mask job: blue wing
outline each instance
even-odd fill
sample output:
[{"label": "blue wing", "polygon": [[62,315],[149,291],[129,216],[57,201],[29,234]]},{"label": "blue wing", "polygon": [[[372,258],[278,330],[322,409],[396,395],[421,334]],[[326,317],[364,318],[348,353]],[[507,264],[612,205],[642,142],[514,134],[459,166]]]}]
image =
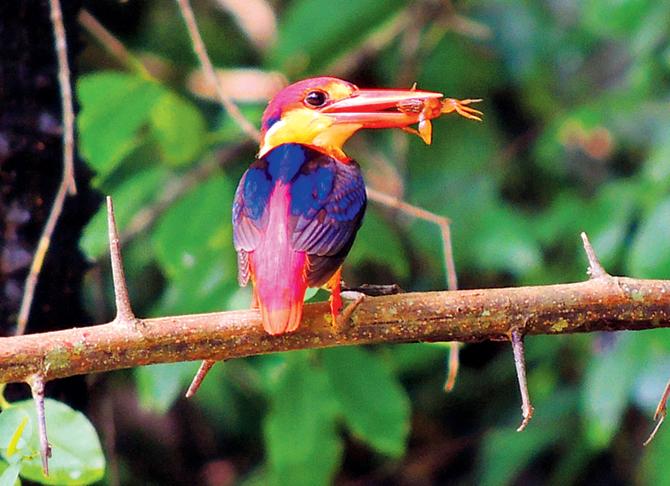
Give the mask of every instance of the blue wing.
[{"label": "blue wing", "polygon": [[366,192],[360,169],[357,163],[353,161],[342,163],[328,157],[328,162],[320,160],[317,168],[297,178],[292,188],[292,212],[296,219],[293,235],[293,246],[297,249],[305,251],[308,255],[309,265],[307,271],[307,279],[310,286],[322,286],[342,264],[354,241],[356,233],[360,227],[366,206]]}]

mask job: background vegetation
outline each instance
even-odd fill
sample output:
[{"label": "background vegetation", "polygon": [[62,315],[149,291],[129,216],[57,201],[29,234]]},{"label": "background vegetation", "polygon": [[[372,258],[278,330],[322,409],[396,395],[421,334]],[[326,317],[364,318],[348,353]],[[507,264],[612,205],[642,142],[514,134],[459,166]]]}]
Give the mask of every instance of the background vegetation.
[{"label": "background vegetation", "polygon": [[[336,74],[363,86],[407,87],[413,84],[457,98],[481,97],[485,120],[480,125],[452,116],[436,121],[432,147],[402,132],[358,134],[348,150],[364,167],[367,183],[451,219],[456,264],[462,288],[570,282],[586,278],[578,232],[586,231],[610,273],[670,279],[670,2],[645,0],[447,1],[331,0],[253,1],[194,1],[197,18],[213,62],[239,84],[227,85],[245,113],[258,126],[265,100],[281,74],[291,81],[315,75]],[[146,367],[91,379],[89,413],[107,449],[106,482],[126,484],[463,484],[670,484],[670,430],[663,430],[647,448],[640,446],[652,427],[651,417],[670,370],[670,342],[667,330],[617,334],[528,338],[530,392],[537,412],[526,432],[516,433],[520,404],[509,344],[487,343],[464,347],[456,390],[443,394],[446,346],[421,344],[299,352],[235,361],[216,366],[193,401],[180,399],[198,364],[190,363]],[[152,316],[241,308],[249,305],[249,291],[237,287],[230,215],[234,187],[256,152],[236,125],[191,77],[198,65],[176,4],[161,2],[106,2],[91,3],[90,10],[131,52],[122,63],[87,35],[77,88],[79,151],[95,173],[94,187],[114,197],[120,228],[142,228],[128,237],[124,252],[131,294],[139,315]],[[438,228],[372,204],[345,269],[348,284],[396,282],[409,291],[445,288],[445,272]],[[92,262],[84,299],[95,322],[109,321],[113,313],[102,208],[81,237],[81,246]],[[240,67],[251,69],[239,89]]]}]

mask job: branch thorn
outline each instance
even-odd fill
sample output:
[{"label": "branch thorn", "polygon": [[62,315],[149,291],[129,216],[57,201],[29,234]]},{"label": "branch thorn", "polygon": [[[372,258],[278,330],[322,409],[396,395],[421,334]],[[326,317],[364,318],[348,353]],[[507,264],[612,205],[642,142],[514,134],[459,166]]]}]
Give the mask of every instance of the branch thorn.
[{"label": "branch thorn", "polygon": [[525,355],[523,337],[519,330],[515,328],[511,332],[511,341],[513,349],[514,358],[522,402],[522,415],[523,419],[521,424],[516,430],[519,432],[523,431],[529,423],[533,415],[534,409],[530,401],[526,373]]},{"label": "branch thorn", "polygon": [[190,398],[193,397],[200,387],[205,377],[211,368],[216,364],[216,360],[203,360],[201,364],[199,369],[193,379],[185,395],[186,398]]},{"label": "branch thorn", "polygon": [[110,251],[111,263],[117,315],[114,321],[126,324],[132,323],[135,324],[137,320],[133,312],[130,302],[125,276],[120,248],[120,241],[115,219],[113,204],[111,196],[107,196],[106,200],[107,204],[108,228]]},{"label": "branch thorn", "polygon": [[447,378],[444,385],[444,391],[448,393],[454,389],[460,365],[459,355],[461,343],[453,341],[449,343],[449,352],[448,365]]},{"label": "branch thorn", "polygon": [[35,402],[38,425],[40,448],[43,472],[45,476],[49,476],[48,460],[52,454],[51,447],[48,441],[46,425],[44,381],[43,375],[39,374],[35,374],[30,378],[28,382],[30,386],[33,398]]},{"label": "branch thorn", "polygon": [[643,446],[649,445],[652,441],[660,428],[666,417],[667,413],[667,402],[670,395],[670,379],[666,385],[665,389],[658,404],[654,415],[654,419],[656,422],[656,424],[650,435],[647,439],[643,444]]},{"label": "branch thorn", "polygon": [[346,328],[353,313],[366,298],[366,294],[352,291],[349,291],[347,295],[353,297],[353,299],[340,313],[337,317],[335,324],[335,328],[340,332]]},{"label": "branch thorn", "polygon": [[591,279],[606,277],[610,276],[605,270],[599,260],[590,242],[586,233],[582,231],[581,236],[584,248],[589,262],[589,266],[587,272]]}]

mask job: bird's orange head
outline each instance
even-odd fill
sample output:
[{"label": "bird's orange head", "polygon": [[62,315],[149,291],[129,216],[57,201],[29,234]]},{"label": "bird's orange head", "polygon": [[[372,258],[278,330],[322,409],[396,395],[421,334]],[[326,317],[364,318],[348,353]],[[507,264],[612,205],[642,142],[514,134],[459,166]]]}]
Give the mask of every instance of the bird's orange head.
[{"label": "bird's orange head", "polygon": [[[441,93],[415,90],[377,89],[361,89],[349,82],[333,77],[318,77],[297,82],[283,89],[272,99],[264,113],[262,120],[262,135],[260,155],[283,143],[301,143],[317,146],[333,156],[340,158],[345,157],[341,147],[355,132],[363,128],[404,128],[420,121],[424,102],[428,100],[438,101],[444,97]],[[439,116],[440,108],[436,110]]]}]

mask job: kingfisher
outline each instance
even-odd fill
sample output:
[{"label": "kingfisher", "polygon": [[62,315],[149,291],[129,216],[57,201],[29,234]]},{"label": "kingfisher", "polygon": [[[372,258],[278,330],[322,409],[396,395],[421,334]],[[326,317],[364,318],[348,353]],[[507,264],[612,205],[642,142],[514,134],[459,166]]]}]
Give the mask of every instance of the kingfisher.
[{"label": "kingfisher", "polygon": [[[360,89],[355,84],[333,77],[317,77],[296,82],[281,90],[269,103],[262,117],[260,149],[256,158],[242,177],[237,188],[233,206],[233,239],[237,256],[239,285],[245,286],[251,281],[253,288],[252,306],[259,309],[264,330],[274,336],[294,332],[300,325],[307,287],[324,287],[330,290],[330,310],[335,323],[342,308],[340,293],[341,269],[363,219],[366,207],[366,190],[360,166],[343,152],[343,144],[360,129],[399,128],[419,136],[428,144],[432,134],[430,119],[454,111],[468,118],[479,120],[482,113],[467,105],[479,100],[445,98],[441,93],[412,89]],[[187,395],[192,395],[213,362],[205,360]]]}]

